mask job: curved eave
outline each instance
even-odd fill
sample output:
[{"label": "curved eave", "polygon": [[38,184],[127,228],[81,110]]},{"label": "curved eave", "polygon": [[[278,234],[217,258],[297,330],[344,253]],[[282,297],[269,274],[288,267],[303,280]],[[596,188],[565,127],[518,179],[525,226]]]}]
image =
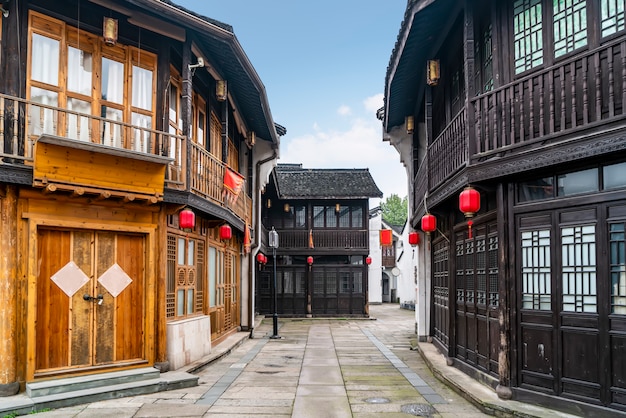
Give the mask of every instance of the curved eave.
[{"label": "curved eave", "polygon": [[409,0],[398,38],[390,59],[385,80],[385,101],[383,125],[385,132],[389,132],[392,128],[403,124],[406,116],[412,114],[415,109],[417,101],[422,96],[426,78],[426,60],[432,57],[435,41],[442,35],[441,31],[449,17],[450,10],[454,9],[454,2],[450,0]]},{"label": "curved eave", "polygon": [[231,94],[236,97],[237,105],[244,118],[249,129],[255,131],[257,138],[279,145],[279,137],[271,113],[264,85],[232,30],[230,26],[210,19],[201,17],[169,1],[155,0],[128,0],[133,3],[145,9],[170,19],[174,22],[183,25],[189,30],[195,31],[200,43],[200,47],[207,50],[211,59],[219,67],[228,83]]}]

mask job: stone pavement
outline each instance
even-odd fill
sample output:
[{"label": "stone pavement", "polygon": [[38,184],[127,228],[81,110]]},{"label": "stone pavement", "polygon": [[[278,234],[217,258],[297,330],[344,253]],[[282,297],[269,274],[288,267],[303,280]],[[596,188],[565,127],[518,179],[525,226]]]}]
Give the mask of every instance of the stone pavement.
[{"label": "stone pavement", "polygon": [[[279,319],[279,339],[268,339],[272,332],[272,318],[264,319],[255,330],[253,339],[248,338],[249,333],[239,333],[213,349],[212,358],[220,357],[211,363],[207,358],[195,365],[195,372],[199,377],[199,386],[190,388],[97,402],[37,413],[37,418],[60,417],[246,417],[349,418],[420,416],[425,417],[465,417],[470,418],[488,416],[484,411],[502,416],[547,417],[565,417],[569,415],[512,401],[500,401],[492,390],[471,379],[454,375],[456,369],[446,366],[442,356],[431,351],[431,361],[426,362],[418,352],[412,349],[415,345],[414,312],[401,309],[395,304],[370,306],[371,319]],[[437,372],[449,383],[459,381],[462,396],[434,376],[428,366],[450,369],[446,379],[446,370]]]}]

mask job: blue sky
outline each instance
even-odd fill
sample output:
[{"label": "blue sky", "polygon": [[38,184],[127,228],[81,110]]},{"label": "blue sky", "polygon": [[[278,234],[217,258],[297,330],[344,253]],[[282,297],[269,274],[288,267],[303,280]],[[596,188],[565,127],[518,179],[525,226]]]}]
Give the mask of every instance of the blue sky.
[{"label": "blue sky", "polygon": [[[305,168],[368,168],[384,195],[383,200],[392,194],[404,197],[408,194],[405,170],[395,149],[382,139],[382,126],[375,116],[375,111],[382,106],[386,69],[399,32],[406,5],[406,0],[179,0],[173,0],[178,4],[200,14],[231,25],[237,38],[265,86],[274,121],[286,127],[288,132],[281,140],[279,163],[302,163]],[[376,205],[381,201],[374,199],[369,205]]]}]

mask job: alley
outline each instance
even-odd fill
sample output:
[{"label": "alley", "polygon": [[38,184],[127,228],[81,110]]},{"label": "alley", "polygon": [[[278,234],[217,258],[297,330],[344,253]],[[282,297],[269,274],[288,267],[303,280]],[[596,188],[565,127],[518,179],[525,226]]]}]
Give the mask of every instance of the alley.
[{"label": "alley", "polygon": [[229,417],[334,417],[412,416],[435,417],[481,417],[485,415],[435,378],[426,367],[419,354],[411,349],[414,337],[414,312],[400,309],[394,304],[371,306],[371,319],[279,319],[279,339],[268,339],[272,332],[272,318],[265,319],[254,333],[254,339],[247,339],[229,354],[198,372],[199,386],[191,388],[98,402],[39,413],[38,417]]}]

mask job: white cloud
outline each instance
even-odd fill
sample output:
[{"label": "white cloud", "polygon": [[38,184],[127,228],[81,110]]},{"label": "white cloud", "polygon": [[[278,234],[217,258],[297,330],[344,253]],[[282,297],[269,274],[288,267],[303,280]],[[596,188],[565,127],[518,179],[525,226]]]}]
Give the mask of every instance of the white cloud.
[{"label": "white cloud", "polygon": [[376,119],[375,112],[382,104],[382,94],[365,99],[364,104],[368,111],[366,118],[353,117],[348,127],[344,130],[321,130],[318,125],[313,132],[291,138],[287,136],[281,140],[281,157],[278,163],[301,163],[304,168],[368,168],[377,185],[384,195],[383,200],[392,194],[403,197],[408,195],[406,172],[397,152],[389,143],[382,140],[382,123]]},{"label": "white cloud", "polygon": [[350,107],[346,105],[342,105],[337,109],[337,113],[342,116],[346,116],[351,115],[352,112]]},{"label": "white cloud", "polygon": [[366,98],[363,103],[367,112],[370,113],[375,114],[376,111],[382,107],[383,107],[384,101],[384,95],[381,93],[370,97]]}]

